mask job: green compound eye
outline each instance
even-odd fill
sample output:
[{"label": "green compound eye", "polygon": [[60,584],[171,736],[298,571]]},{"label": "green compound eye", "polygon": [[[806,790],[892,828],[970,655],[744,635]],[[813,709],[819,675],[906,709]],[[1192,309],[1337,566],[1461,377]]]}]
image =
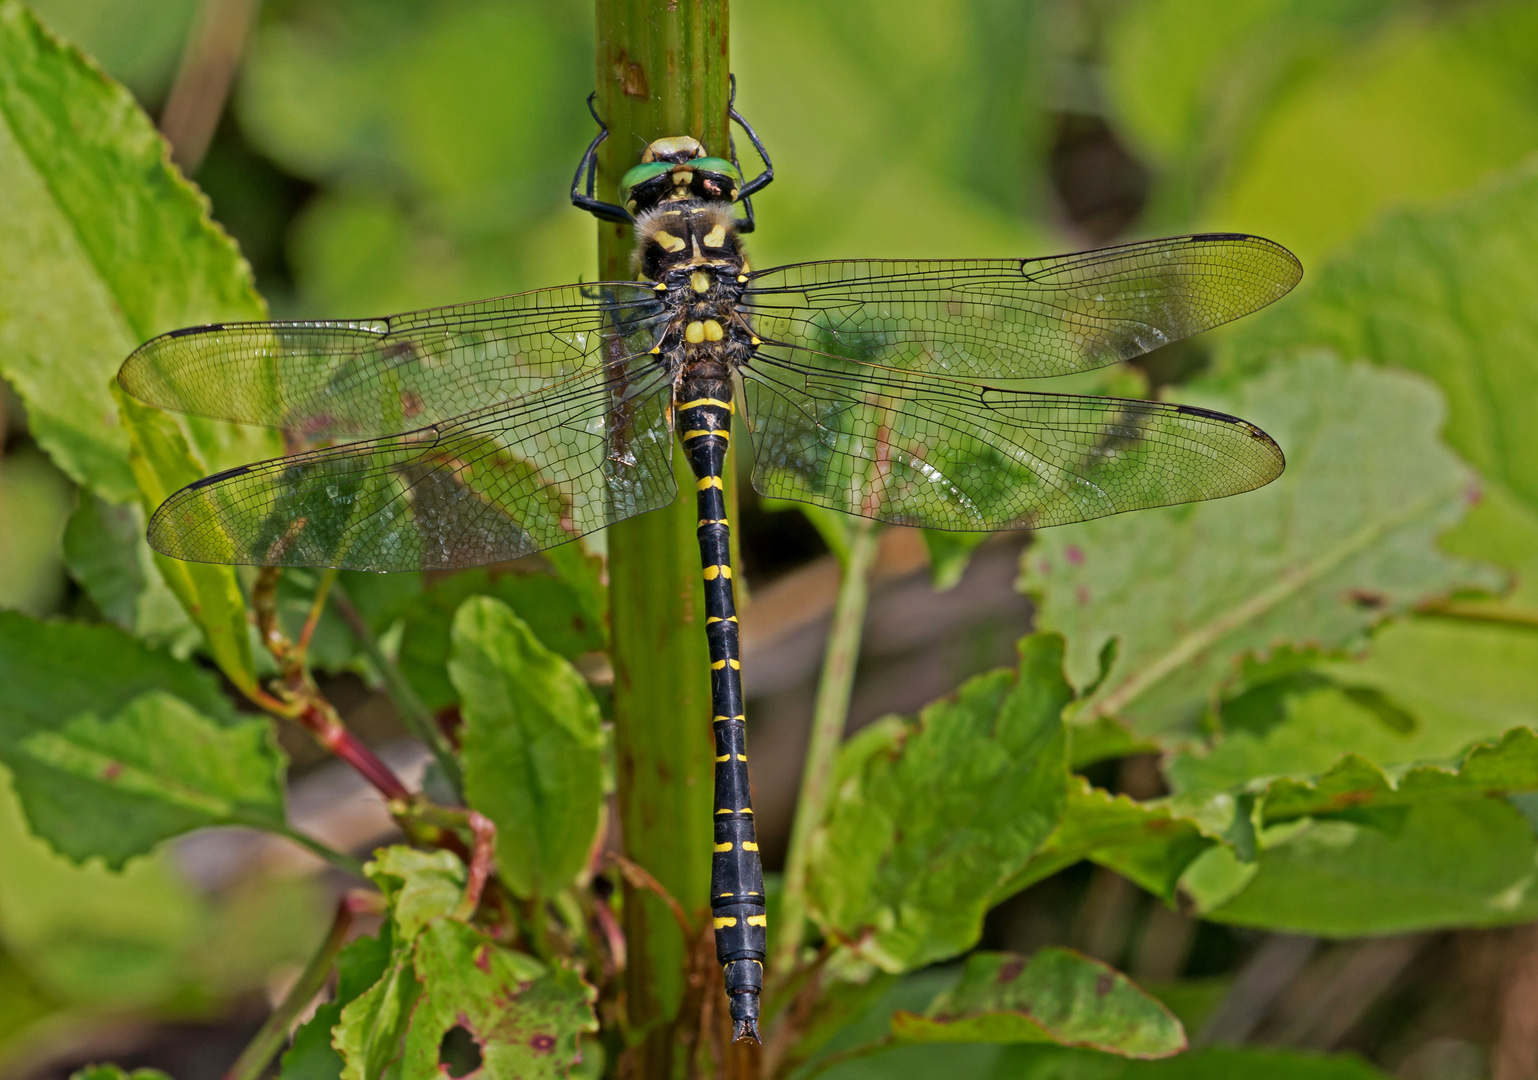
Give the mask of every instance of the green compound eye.
[{"label": "green compound eye", "polygon": [[734,179],[739,187],[743,181],[740,172],[729,160],[714,157],[702,157],[688,163],[696,171],[716,173],[725,175]]},{"label": "green compound eye", "polygon": [[626,172],[620,181],[620,198],[622,202],[627,200],[632,189],[638,185],[670,171],[677,166],[666,162],[650,162],[636,165]]}]

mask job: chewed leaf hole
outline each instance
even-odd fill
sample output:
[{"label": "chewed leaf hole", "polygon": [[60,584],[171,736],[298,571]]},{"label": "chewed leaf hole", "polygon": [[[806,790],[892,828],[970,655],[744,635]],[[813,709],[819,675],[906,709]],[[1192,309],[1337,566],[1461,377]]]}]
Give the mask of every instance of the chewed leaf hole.
[{"label": "chewed leaf hole", "polygon": [[440,1044],[439,1053],[440,1071],[450,1077],[457,1078],[464,1077],[481,1068],[484,1062],[480,1044],[473,1034],[462,1024],[447,1030]]}]

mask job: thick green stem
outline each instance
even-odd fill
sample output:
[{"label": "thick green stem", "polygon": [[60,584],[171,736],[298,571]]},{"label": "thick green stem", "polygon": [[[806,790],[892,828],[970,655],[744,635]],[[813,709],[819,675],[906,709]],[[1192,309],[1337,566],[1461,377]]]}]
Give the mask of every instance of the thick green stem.
[{"label": "thick green stem", "polygon": [[[690,910],[696,927],[705,916],[711,870],[713,746],[709,702],[710,683],[693,497],[679,496],[671,506],[619,523],[608,533],[618,810],[626,855]],[[610,128],[599,157],[598,195],[613,203],[618,178],[639,160],[640,148],[656,138],[686,134],[700,139],[712,154],[727,150],[728,64],[728,0],[597,0],[597,109]],[[677,1075],[685,1063],[676,1048],[689,1042],[688,1029],[699,1017],[681,1017],[688,944],[667,907],[653,893],[626,884],[624,914],[628,959],[624,987],[635,1075],[660,1078]],[[599,223],[599,278],[630,281],[633,234],[627,224]],[[693,475],[675,444],[674,471],[681,491],[693,494]]]},{"label": "thick green stem", "polygon": [[826,807],[837,752],[845,730],[869,593],[869,577],[879,549],[879,533],[871,519],[858,518],[851,525],[851,537],[829,635],[814,708],[813,721],[787,859],[777,939],[771,966],[777,980],[784,980],[794,969],[806,918],[806,872],[810,838]]}]

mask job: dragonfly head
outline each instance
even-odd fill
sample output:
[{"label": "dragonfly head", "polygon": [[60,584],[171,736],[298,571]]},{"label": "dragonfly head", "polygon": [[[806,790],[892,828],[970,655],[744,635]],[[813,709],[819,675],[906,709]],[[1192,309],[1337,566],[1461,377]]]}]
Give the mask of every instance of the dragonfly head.
[{"label": "dragonfly head", "polygon": [[664,202],[689,199],[729,203],[734,202],[742,185],[740,170],[728,160],[707,155],[705,148],[698,140],[688,136],[675,136],[653,141],[643,154],[641,162],[626,173],[620,182],[620,199],[631,215],[639,215]]}]

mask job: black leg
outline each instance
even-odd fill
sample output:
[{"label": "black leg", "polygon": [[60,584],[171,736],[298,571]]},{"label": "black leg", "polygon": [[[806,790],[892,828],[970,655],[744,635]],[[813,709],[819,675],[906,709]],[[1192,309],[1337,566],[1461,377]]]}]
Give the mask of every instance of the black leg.
[{"label": "black leg", "polygon": [[[634,219],[623,207],[594,198],[597,149],[608,136],[607,127],[597,114],[594,105],[596,90],[587,100],[589,110],[600,129],[598,135],[592,140],[578,165],[571,188],[570,197],[573,205],[592,214],[599,219],[621,223],[632,223]],[[584,172],[586,176],[586,192],[582,190]]]},{"label": "black leg", "polygon": [[[764,164],[764,170],[752,180],[747,182],[739,193],[739,200],[746,204],[748,197],[761,190],[774,180],[774,174],[772,162],[762,142],[753,129],[735,108],[735,75],[731,78],[731,94],[729,104],[729,118],[734,121],[745,131]],[[753,220],[749,211],[749,221]]]}]

